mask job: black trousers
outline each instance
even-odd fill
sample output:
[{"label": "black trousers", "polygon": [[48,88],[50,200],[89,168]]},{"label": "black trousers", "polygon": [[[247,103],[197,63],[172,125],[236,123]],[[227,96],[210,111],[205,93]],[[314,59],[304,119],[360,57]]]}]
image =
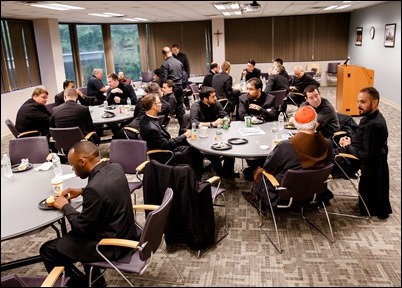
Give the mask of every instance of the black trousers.
[{"label": "black trousers", "polygon": [[183,116],[185,113],[184,105],[184,101],[183,90],[182,85],[175,85],[174,90],[175,91],[173,91],[177,101],[175,111],[177,119],[179,123],[179,127],[182,127],[183,123]]}]

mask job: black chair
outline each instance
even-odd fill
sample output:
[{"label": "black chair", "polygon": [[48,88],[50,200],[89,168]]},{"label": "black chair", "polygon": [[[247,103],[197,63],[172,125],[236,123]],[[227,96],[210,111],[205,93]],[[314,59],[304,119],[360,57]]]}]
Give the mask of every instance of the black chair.
[{"label": "black chair", "polygon": [[56,266],[48,275],[47,277],[35,277],[21,276],[14,274],[1,277],[1,287],[64,287],[69,278],[64,276],[64,266]]},{"label": "black chair", "polygon": [[84,138],[84,136],[81,130],[78,126],[74,127],[62,128],[56,128],[50,127],[49,130],[52,137],[51,141],[55,141],[55,148],[58,149],[58,154],[61,156],[67,156],[69,150],[74,144],[83,140],[87,140],[91,138],[96,132],[89,132]]},{"label": "black chair", "polygon": [[51,113],[53,112],[53,108],[56,107],[56,103],[49,103],[45,105],[48,111]]},{"label": "black chair", "polygon": [[[159,248],[163,239],[163,233],[166,226],[169,213],[170,212],[173,200],[173,191],[171,188],[167,188],[164,195],[161,205],[150,205],[146,204],[142,205],[133,205],[134,210],[148,210],[152,211],[147,215],[143,228],[135,222],[136,228],[141,230],[141,235],[139,241],[135,241],[124,239],[118,239],[114,238],[110,239],[102,239],[96,246],[97,251],[104,261],[85,263],[84,264],[90,267],[89,283],[90,285],[98,279],[92,279],[93,268],[97,267],[103,270],[102,274],[108,269],[112,269],[116,270],[118,274],[122,276],[127,283],[132,287],[134,286],[130,281],[123,273],[129,273],[138,275],[142,275],[146,270],[150,263],[153,255]],[[102,252],[102,246],[110,246],[125,247],[133,249],[133,253],[129,262],[125,263],[111,260],[106,257]],[[163,249],[161,249],[181,278],[183,284],[184,280],[181,273],[173,262]]]},{"label": "black chair", "polygon": [[14,139],[10,139],[9,144],[9,153],[11,164],[13,165],[21,163],[21,159],[29,158],[29,163],[37,164],[45,162],[48,155],[50,153],[48,141],[46,136],[39,136],[35,137],[22,138]]},{"label": "black chair", "polygon": [[36,136],[40,136],[42,134],[37,130],[33,130],[20,133],[16,128],[14,124],[10,119],[6,119],[5,122],[7,126],[15,138],[19,138]]},{"label": "black chair", "polygon": [[337,81],[337,75],[338,65],[340,65],[340,62],[329,62],[328,64],[326,73],[327,77],[327,85],[336,85]]},{"label": "black chair", "polygon": [[[293,170],[291,169],[287,170],[280,184],[274,176],[263,170],[263,175],[262,179],[267,199],[266,201],[269,205],[269,211],[271,212],[277,240],[277,245],[273,242],[267,232],[263,228],[263,219],[261,210],[262,200],[259,201],[260,219],[260,227],[270,241],[281,254],[283,251],[278,231],[275,214],[276,209],[300,208],[302,218],[308,222],[308,223],[332,242],[335,242],[330,220],[325,206],[324,201],[320,201],[325,213],[330,233],[330,237],[320,230],[308,219],[304,216],[304,208],[309,206],[313,203],[318,203],[317,198],[324,192],[334,164],[331,163],[323,168],[319,169],[303,170],[305,169]],[[273,206],[270,193],[274,193],[280,199],[275,202],[277,204]],[[274,187],[275,191],[270,191],[269,186]]]},{"label": "black chair", "polygon": [[274,106],[279,112],[283,112],[285,115],[287,119],[288,117],[286,112],[287,108],[287,103],[286,105],[287,95],[288,93],[286,89],[281,89],[283,90],[271,91],[268,93],[272,95],[275,97],[274,100]]},{"label": "black chair", "polygon": [[191,105],[191,104],[195,102],[200,100],[199,93],[200,92],[199,89],[198,85],[195,83],[191,83],[189,86],[193,94],[192,95],[193,98],[191,102],[190,100],[190,107]]}]

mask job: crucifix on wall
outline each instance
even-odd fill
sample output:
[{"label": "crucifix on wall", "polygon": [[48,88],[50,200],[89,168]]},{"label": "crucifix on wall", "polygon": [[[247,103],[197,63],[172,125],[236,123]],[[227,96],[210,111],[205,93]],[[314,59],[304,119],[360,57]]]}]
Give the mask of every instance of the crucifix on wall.
[{"label": "crucifix on wall", "polygon": [[220,32],[218,28],[217,32],[214,33],[215,36],[216,34],[217,40],[217,45],[219,48],[219,41],[220,35],[224,34]]}]

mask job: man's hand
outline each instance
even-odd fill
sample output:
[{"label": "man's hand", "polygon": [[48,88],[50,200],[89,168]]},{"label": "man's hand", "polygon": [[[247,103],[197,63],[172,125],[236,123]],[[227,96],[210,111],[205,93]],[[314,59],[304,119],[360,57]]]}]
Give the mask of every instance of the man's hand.
[{"label": "man's hand", "polygon": [[54,203],[54,207],[58,209],[62,209],[63,206],[69,203],[68,202],[68,201],[66,197],[62,196],[58,196],[58,198],[57,196]]},{"label": "man's hand", "polygon": [[114,102],[118,104],[121,102],[121,98],[117,96],[114,97]]},{"label": "man's hand", "polygon": [[67,188],[62,191],[62,196],[64,197],[62,198],[67,197],[67,199],[72,199],[77,197],[81,195],[82,193],[82,189],[80,188]]},{"label": "man's hand", "polygon": [[349,145],[351,144],[351,140],[350,137],[346,136],[345,136],[341,138],[339,142],[339,145],[343,148],[344,148]]},{"label": "man's hand", "polygon": [[250,104],[249,107],[249,109],[251,109],[259,111],[261,108],[261,106],[254,104]]},{"label": "man's hand", "polygon": [[184,134],[187,138],[191,137],[192,133],[191,130],[187,129],[185,133]]}]

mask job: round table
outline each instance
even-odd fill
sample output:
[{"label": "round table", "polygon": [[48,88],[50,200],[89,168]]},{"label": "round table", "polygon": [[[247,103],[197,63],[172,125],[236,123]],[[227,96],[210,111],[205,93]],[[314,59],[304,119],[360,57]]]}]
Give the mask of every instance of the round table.
[{"label": "round table", "polygon": [[[51,180],[54,176],[53,167],[45,171],[35,171],[33,168],[26,171],[16,173],[14,172],[12,177],[8,178],[3,175],[1,177],[1,240],[7,240],[27,234],[38,229],[43,229],[51,225],[64,217],[63,212],[57,209],[51,210],[43,210],[39,209],[38,204],[49,196],[53,194]],[[87,179],[81,179],[75,176],[64,180],[64,188],[78,188],[85,187],[87,183]],[[65,179],[73,173],[70,165],[62,165],[63,175]],[[71,204],[75,208],[79,207],[83,201],[81,196],[71,200]],[[41,166],[34,163],[34,167]]]},{"label": "round table", "polygon": [[[135,105],[131,105],[129,111],[127,111],[125,106],[128,106],[126,105],[111,105],[108,107],[115,107],[115,109],[113,109],[109,110],[104,108],[102,104],[97,106],[90,106],[89,108],[93,122],[94,125],[104,124],[111,123],[120,122],[124,122],[128,120],[132,120],[134,117],[134,113]],[[102,117],[106,111],[111,112],[115,114],[115,116],[108,118],[106,118]]]},{"label": "round table", "polygon": [[[230,127],[226,130],[223,130],[222,138],[222,142],[227,143],[230,138],[245,138],[249,143],[238,145],[232,145],[231,149],[225,150],[215,150],[210,147],[216,142],[215,138],[218,128],[208,128],[208,137],[204,138],[199,137],[195,140],[188,139],[188,143],[202,152],[208,154],[248,159],[256,159],[264,157],[265,158],[273,148],[275,146],[274,142],[289,138],[290,134],[297,131],[285,129],[280,130],[276,133],[272,133],[272,127],[274,124],[278,126],[278,122],[268,122],[252,126],[251,128],[247,128],[244,121],[235,121],[230,123]],[[200,133],[200,129],[197,130],[198,137]]]}]

